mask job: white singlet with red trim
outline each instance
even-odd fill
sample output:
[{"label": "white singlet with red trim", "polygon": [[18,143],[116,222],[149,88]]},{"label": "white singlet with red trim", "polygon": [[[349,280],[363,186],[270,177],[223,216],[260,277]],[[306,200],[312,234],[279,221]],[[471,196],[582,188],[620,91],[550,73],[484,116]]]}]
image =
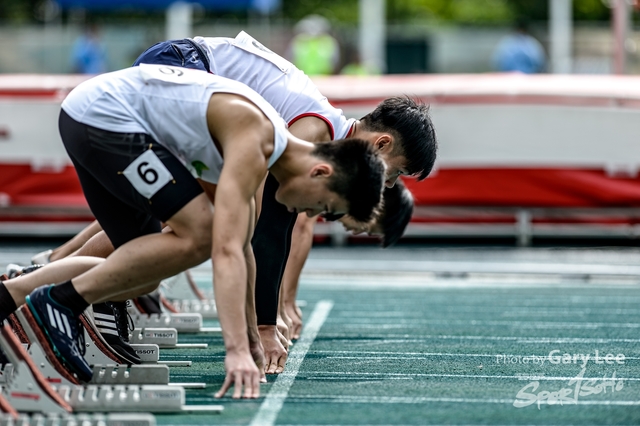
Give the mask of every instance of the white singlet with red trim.
[{"label": "white singlet with red trim", "polygon": [[274,149],[267,166],[272,166],[286,148],[288,134],[285,123],[274,108],[255,92],[242,83],[201,71],[162,65],[143,64],[139,66],[97,76],[78,85],[62,103],[62,109],[76,121],[105,130],[121,133],[145,133],[150,135],[180,160],[194,176],[216,185],[223,165],[223,159],[212,140],[207,124],[206,113],[211,95],[215,93],[233,93],[244,97],[261,109],[274,125]]},{"label": "white singlet with red trim", "polygon": [[197,37],[193,39],[207,54],[210,65],[210,71],[214,74],[244,83],[265,98],[279,113],[289,125],[304,116],[315,116],[325,121],[330,129],[332,139],[341,139],[348,136],[355,120],[346,118],[341,110],[333,107],[317,88],[306,74],[288,61],[265,47],[242,30],[236,38],[208,37]]}]

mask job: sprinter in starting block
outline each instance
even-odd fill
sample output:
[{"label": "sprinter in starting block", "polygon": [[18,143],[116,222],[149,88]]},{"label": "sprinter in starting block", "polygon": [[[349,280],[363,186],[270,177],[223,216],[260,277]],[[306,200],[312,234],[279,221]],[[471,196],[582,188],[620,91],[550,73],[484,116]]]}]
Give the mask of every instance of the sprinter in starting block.
[{"label": "sprinter in starting block", "polygon": [[[254,262],[250,242],[256,217],[254,197],[269,170],[280,185],[275,198],[293,213],[304,212],[310,215],[347,213],[364,222],[372,218],[381,200],[385,166],[369,143],[358,139],[314,144],[296,138],[286,130],[286,124],[266,101],[245,85],[203,72],[176,67],[144,64],[136,67],[97,76],[78,85],[63,102],[59,123],[62,139],[75,167],[89,205],[116,249],[105,261],[81,275],[59,285],[36,288],[25,300],[50,344],[83,381],[92,373],[79,348],[78,318],[88,305],[120,297],[210,259],[216,266],[214,276],[216,298],[227,353],[225,363],[227,375],[218,397],[235,384],[233,397],[258,397],[260,373],[252,356],[250,334],[255,322],[253,300]],[[7,287],[0,284],[0,320],[17,308]],[[160,222],[166,223],[172,231],[160,233]]]},{"label": "sprinter in starting block", "polygon": [[[399,178],[394,186],[385,188],[383,195],[383,206],[380,213],[373,221],[366,223],[357,221],[348,215],[338,218],[325,216],[325,220],[337,220],[341,222],[345,229],[355,235],[364,234],[381,237],[381,246],[385,248],[395,244],[402,236],[411,219],[414,205],[413,196]],[[296,304],[300,275],[312,245],[298,245],[300,241],[294,237],[302,234],[312,238],[314,221],[309,221],[306,217],[300,216],[297,221],[294,229],[292,243],[297,245],[298,250],[291,250],[284,274],[280,291],[279,312],[279,326],[285,338],[294,340],[299,338],[302,327],[302,320],[301,311]],[[267,368],[267,373],[273,372],[278,373],[282,371],[281,365],[269,364]],[[311,240],[307,237],[301,239],[303,243]]]},{"label": "sprinter in starting block", "polygon": [[[236,38],[197,37],[190,39],[164,41],[152,46],[137,59],[135,64],[152,63],[187,67],[202,70],[247,84],[273,106],[289,125],[289,130],[293,135],[312,142],[350,138],[359,138],[370,142],[386,163],[386,186],[393,186],[399,175],[411,175],[423,180],[430,172],[435,160],[437,144],[434,128],[425,105],[405,97],[389,98],[360,120],[347,119],[340,110],[333,107],[303,72],[242,31]],[[256,298],[259,331],[268,365],[283,363],[287,355],[277,333],[278,295],[292,240],[296,247],[292,250],[294,254],[311,246],[313,221],[306,221],[302,231],[291,236],[298,215],[276,202],[274,195],[278,187],[278,181],[270,174],[265,185],[261,213],[252,242],[257,265]],[[51,253],[42,253],[33,260],[39,262],[57,259],[76,250],[92,235],[100,229],[94,225],[69,243]],[[100,256],[105,245],[96,244],[91,250],[83,250],[83,254]],[[122,305],[113,305],[120,310]]]}]

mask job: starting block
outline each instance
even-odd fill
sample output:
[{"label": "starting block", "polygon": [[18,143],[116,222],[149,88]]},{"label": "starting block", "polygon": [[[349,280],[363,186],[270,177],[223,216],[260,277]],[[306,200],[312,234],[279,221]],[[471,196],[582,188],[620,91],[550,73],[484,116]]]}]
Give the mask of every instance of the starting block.
[{"label": "starting block", "polygon": [[[191,407],[185,405],[185,389],[179,386],[157,385],[127,386],[123,385],[89,385],[85,386],[67,385],[53,386],[40,372],[38,368],[7,325],[0,329],[0,344],[14,368],[13,374],[2,388],[2,395],[16,411],[64,414],[74,412],[153,412],[172,413],[193,411]],[[224,409],[221,405],[193,406],[194,411],[220,412]]]},{"label": "starting block", "polygon": [[159,349],[158,345],[152,344],[132,344],[131,346],[143,363],[159,363]]},{"label": "starting block", "polygon": [[[165,365],[117,365],[97,347],[85,329],[85,343],[87,350],[84,357],[93,369],[93,376],[90,383],[101,384],[158,384],[167,385],[169,381],[169,367]],[[70,385],[75,385],[79,384],[75,377],[71,377],[66,370],[62,371],[55,360],[51,360],[52,356],[47,357],[41,344],[27,317],[30,314],[26,311],[26,307],[22,307],[15,313],[29,339],[30,343],[27,350],[35,364],[47,381],[53,384]]]},{"label": "starting block", "polygon": [[140,312],[134,303],[129,303],[127,308],[130,315],[136,328],[140,329],[149,328],[171,328],[183,333],[197,333],[201,332],[216,333],[221,333],[221,329],[216,327],[207,328],[203,328],[203,316],[199,313],[180,313],[166,312],[159,314],[147,314]]},{"label": "starting block", "polygon": [[202,327],[202,316],[199,314],[174,313],[148,314],[141,313],[134,307],[129,306],[128,309],[136,329],[137,328],[173,328],[180,332],[191,333],[198,333]]},{"label": "starting block", "polygon": [[132,344],[153,344],[163,349],[172,348],[207,348],[208,344],[204,343],[184,344],[177,343],[178,335],[177,330],[169,328],[136,328],[132,333],[130,340]]},{"label": "starting block", "polygon": [[13,420],[18,418],[19,414],[1,394],[0,397],[0,425],[4,419],[9,420]]},{"label": "starting block", "polygon": [[34,414],[30,416],[23,414],[19,414],[16,418],[12,418],[6,415],[0,416],[0,426],[155,426],[156,422],[155,418],[152,414],[146,413],[117,413],[113,414],[68,414],[64,415],[48,414]]},{"label": "starting block", "polygon": [[180,313],[196,313],[201,315],[205,319],[217,319],[218,317],[216,306],[214,300],[183,299],[166,299],[166,301],[171,307],[173,309]]},{"label": "starting block", "polygon": [[169,310],[184,313],[197,313],[201,314],[203,318],[214,319],[218,318],[215,302],[212,295],[206,294],[198,287],[189,270],[162,281],[161,287],[163,295],[163,303]]}]

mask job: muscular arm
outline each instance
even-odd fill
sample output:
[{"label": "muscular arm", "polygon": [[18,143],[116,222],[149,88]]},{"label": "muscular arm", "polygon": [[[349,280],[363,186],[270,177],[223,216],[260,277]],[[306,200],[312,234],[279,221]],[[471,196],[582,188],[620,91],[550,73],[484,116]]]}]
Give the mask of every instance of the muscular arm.
[{"label": "muscular arm", "polygon": [[[286,211],[286,207],[275,201],[275,192],[279,186],[271,175],[267,180],[263,194],[262,209],[252,242],[257,266],[256,297],[256,306],[259,325],[276,326],[279,290],[291,245],[291,234],[298,215]],[[316,117],[309,116],[301,119],[292,124],[289,130],[293,135],[304,140],[315,142],[330,140],[331,136],[327,124],[322,120]],[[305,241],[302,246],[308,246],[309,242]]]},{"label": "muscular arm", "polygon": [[[256,308],[261,339],[265,349],[267,373],[282,372],[286,358],[286,350],[279,340],[276,328],[280,286],[291,247],[291,234],[298,215],[287,211],[286,207],[275,201],[275,193],[278,187],[277,181],[269,174],[264,188],[261,212],[252,241],[257,267],[256,292]],[[307,141],[316,142],[330,140],[331,138],[327,124],[319,118],[310,116],[301,119],[292,124],[289,130],[293,135]]]},{"label": "muscular arm", "polygon": [[[244,397],[258,397],[260,374],[251,356],[249,341],[246,309],[248,274],[245,250],[248,244],[253,223],[252,201],[267,169],[267,163],[273,144],[273,127],[257,108],[236,96],[219,94],[213,96],[209,108],[208,120],[213,138],[218,141],[224,154],[224,166],[215,192],[212,260],[214,267],[214,290],[226,351],[225,367],[227,374],[225,381],[217,396],[221,396],[234,384],[233,398],[240,397],[244,385]],[[216,97],[221,103],[215,105]]]}]

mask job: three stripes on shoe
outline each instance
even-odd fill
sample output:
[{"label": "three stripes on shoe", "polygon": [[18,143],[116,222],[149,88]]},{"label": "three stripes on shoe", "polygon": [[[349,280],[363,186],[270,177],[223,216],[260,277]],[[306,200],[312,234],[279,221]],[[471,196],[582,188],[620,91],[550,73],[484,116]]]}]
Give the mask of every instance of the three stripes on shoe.
[{"label": "three stripes on shoe", "polygon": [[63,332],[71,339],[73,339],[73,336],[70,327],[68,318],[65,314],[54,307],[53,308],[48,302],[46,305],[49,319],[51,326],[58,329]]},{"label": "three stripes on shoe", "polygon": [[96,312],[94,311],[93,315],[95,324],[98,331],[102,334],[108,334],[116,336],[119,336],[116,320],[114,315],[107,314]]}]

